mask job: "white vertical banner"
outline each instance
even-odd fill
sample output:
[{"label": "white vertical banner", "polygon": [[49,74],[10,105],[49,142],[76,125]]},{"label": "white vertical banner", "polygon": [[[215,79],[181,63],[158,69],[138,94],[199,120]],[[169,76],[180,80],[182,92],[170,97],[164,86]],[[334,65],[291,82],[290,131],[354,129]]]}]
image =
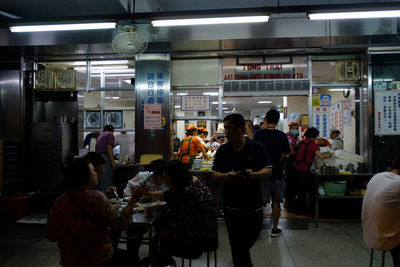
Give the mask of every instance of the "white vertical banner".
[{"label": "white vertical banner", "polygon": [[331,121],[331,128],[333,128],[340,131],[343,138],[343,105],[342,100],[331,105],[330,115]]},{"label": "white vertical banner", "polygon": [[385,91],[374,91],[374,113],[375,135],[400,135],[400,124],[399,120],[400,116],[400,91],[396,90],[390,90]]},{"label": "white vertical banner", "polygon": [[319,137],[328,138],[330,134],[330,107],[313,107],[313,123],[315,128],[319,130]]},{"label": "white vertical banner", "polygon": [[351,115],[352,109],[352,104],[351,99],[346,99],[344,100],[343,101],[343,126],[346,127],[351,127],[352,125],[352,113]]}]

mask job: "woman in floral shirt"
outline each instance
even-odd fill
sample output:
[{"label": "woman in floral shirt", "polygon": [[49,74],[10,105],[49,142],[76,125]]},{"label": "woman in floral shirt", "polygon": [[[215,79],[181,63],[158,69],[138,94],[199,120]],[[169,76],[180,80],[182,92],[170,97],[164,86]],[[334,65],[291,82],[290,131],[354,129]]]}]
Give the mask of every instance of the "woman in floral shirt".
[{"label": "woman in floral shirt", "polygon": [[120,213],[114,209],[105,195],[101,192],[94,189],[98,182],[96,173],[92,164],[83,158],[79,158],[69,163],[65,169],[66,183],[70,186],[70,191],[60,196],[54,204],[50,212],[46,233],[49,240],[57,242],[61,255],[60,264],[64,266],[102,266],[109,265],[119,261],[118,257],[114,255],[110,237],[111,228],[121,229],[127,226],[131,218],[136,200],[143,194],[143,188],[141,188],[134,193],[127,206]]},{"label": "woman in floral shirt", "polygon": [[168,260],[168,255],[177,255],[190,253],[192,255],[201,255],[207,245],[208,241],[217,237],[217,215],[216,206],[212,194],[207,186],[199,179],[195,176],[192,176],[184,164],[179,161],[175,160],[166,164],[164,170],[164,179],[169,189],[166,193],[166,199],[171,212],[171,218],[172,224],[168,230],[160,235],[160,250],[159,254],[151,266],[160,266]]}]

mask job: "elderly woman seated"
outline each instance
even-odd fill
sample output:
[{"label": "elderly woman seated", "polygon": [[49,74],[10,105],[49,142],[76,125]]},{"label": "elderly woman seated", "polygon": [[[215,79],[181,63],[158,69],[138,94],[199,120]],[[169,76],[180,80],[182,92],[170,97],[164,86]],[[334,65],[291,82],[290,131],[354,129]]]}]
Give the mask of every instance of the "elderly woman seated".
[{"label": "elderly woman seated", "polygon": [[57,242],[61,256],[60,264],[64,266],[117,266],[127,261],[125,256],[119,251],[114,251],[110,236],[111,228],[121,229],[127,226],[132,215],[134,207],[138,198],[143,194],[144,190],[140,188],[133,193],[131,198],[127,205],[119,212],[112,207],[107,197],[101,192],[95,189],[98,182],[97,175],[93,166],[87,159],[82,158],[78,158],[67,165],[64,170],[67,185],[69,186],[69,191],[58,198],[50,211],[46,233],[49,240]]},{"label": "elderly woman seated", "polygon": [[163,232],[158,235],[160,242],[160,248],[157,256],[150,266],[162,266],[169,263],[172,259],[171,255],[179,256],[185,254],[196,255],[198,258],[206,248],[205,247],[208,241],[217,237],[217,213],[215,203],[212,194],[207,186],[199,179],[191,174],[182,162],[175,160],[168,163],[164,166],[164,179],[169,189],[165,194],[165,198],[170,211],[169,219],[171,223],[169,227],[165,227]]}]

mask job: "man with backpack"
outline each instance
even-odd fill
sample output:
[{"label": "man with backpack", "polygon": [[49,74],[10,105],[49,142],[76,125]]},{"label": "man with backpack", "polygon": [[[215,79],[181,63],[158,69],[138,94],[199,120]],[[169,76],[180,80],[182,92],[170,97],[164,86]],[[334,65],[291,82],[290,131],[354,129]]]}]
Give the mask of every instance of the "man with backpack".
[{"label": "man with backpack", "polygon": [[319,146],[314,142],[318,136],[319,132],[316,128],[311,127],[306,130],[303,140],[299,144],[297,150],[296,157],[293,164],[294,171],[296,175],[297,179],[297,186],[294,187],[297,188],[296,196],[297,194],[296,207],[296,214],[306,214],[311,212],[312,203],[307,203],[307,194],[309,194],[310,201],[314,196],[314,190],[315,186],[313,176],[310,170],[312,164],[316,155],[320,159],[332,157],[332,153],[328,152],[321,153]]}]

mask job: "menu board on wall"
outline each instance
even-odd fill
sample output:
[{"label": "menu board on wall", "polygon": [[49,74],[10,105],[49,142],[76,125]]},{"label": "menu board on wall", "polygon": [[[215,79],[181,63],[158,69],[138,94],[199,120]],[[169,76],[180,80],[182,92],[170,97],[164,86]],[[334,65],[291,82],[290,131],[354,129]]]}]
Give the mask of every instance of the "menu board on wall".
[{"label": "menu board on wall", "polygon": [[398,119],[400,116],[400,91],[395,90],[391,91],[374,91],[374,113],[375,131],[375,135],[400,135],[400,124]]},{"label": "menu board on wall", "polygon": [[330,115],[331,121],[331,128],[333,128],[340,131],[341,133],[342,138],[343,136],[343,105],[342,100],[331,105]]},{"label": "menu board on wall", "polygon": [[210,100],[209,95],[184,95],[186,96],[181,96],[181,110],[184,111],[201,111],[210,110]]},{"label": "menu board on wall", "polygon": [[314,127],[319,130],[319,137],[328,138],[330,133],[330,122],[329,124],[330,118],[330,108],[328,107],[313,107],[313,117]]}]

